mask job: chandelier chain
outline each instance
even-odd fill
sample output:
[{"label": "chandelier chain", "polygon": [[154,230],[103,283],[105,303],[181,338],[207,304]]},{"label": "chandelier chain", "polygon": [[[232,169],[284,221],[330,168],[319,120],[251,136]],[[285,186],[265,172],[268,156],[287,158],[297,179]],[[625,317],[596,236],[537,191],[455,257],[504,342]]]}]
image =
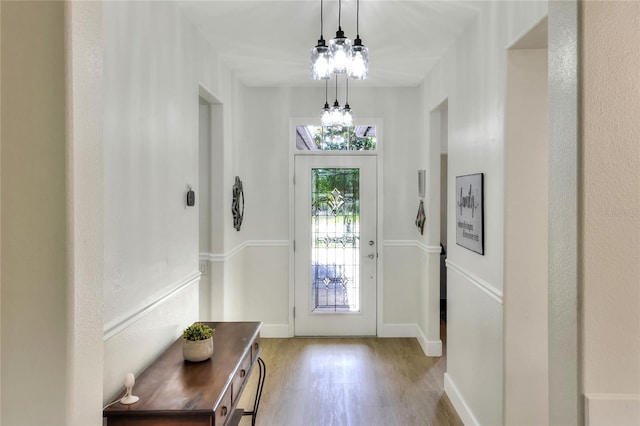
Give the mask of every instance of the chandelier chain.
[{"label": "chandelier chain", "polygon": [[329,79],[325,80],[325,105],[328,104],[328,80]]},{"label": "chandelier chain", "polygon": [[346,99],[345,104],[348,105],[348,93],[349,95],[348,86],[348,80],[349,80],[348,76],[345,76],[346,84]]},{"label": "chandelier chain", "polygon": [[320,37],[322,40],[323,36],[323,0],[321,0],[321,11],[320,15],[321,17],[320,21],[321,31],[321,35]]},{"label": "chandelier chain", "polygon": [[359,0],[357,0],[357,4],[356,25],[356,38],[359,38]]}]

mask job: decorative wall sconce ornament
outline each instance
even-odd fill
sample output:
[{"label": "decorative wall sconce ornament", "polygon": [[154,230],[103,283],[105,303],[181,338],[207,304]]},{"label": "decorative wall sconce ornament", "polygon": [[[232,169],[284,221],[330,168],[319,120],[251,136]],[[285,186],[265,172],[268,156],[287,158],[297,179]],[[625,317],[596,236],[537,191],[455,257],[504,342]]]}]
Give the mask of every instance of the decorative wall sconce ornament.
[{"label": "decorative wall sconce ornament", "polygon": [[232,211],[234,223],[234,228],[238,231],[240,231],[243,220],[244,212],[244,199],[243,186],[242,182],[238,176],[236,176],[232,191],[233,196],[232,201]]},{"label": "decorative wall sconce ornament", "polygon": [[423,200],[420,200],[419,204],[418,213],[415,222],[416,225],[420,231],[421,235],[423,235],[424,225],[426,221],[426,215],[425,213]]}]

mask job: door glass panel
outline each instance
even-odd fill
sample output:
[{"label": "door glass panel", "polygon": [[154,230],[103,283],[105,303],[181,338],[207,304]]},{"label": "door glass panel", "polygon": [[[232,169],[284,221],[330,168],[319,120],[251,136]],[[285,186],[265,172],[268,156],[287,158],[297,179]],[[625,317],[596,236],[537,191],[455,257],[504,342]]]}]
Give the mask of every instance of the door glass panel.
[{"label": "door glass panel", "polygon": [[360,214],[359,190],[360,186],[360,170],[353,168],[312,169],[312,195],[311,199],[312,229],[312,254],[311,304],[313,312],[360,312],[360,303],[359,254],[360,250],[359,220]]},{"label": "door glass panel", "polygon": [[351,126],[347,127],[337,126],[307,126],[296,126],[296,150],[301,151],[374,151],[376,148],[376,126]]}]

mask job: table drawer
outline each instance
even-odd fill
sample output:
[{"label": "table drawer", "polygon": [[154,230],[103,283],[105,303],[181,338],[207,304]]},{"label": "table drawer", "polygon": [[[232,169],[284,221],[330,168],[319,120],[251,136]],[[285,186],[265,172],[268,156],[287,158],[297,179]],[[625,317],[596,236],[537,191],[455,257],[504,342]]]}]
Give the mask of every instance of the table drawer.
[{"label": "table drawer", "polygon": [[225,393],[216,411],[215,409],[213,426],[223,426],[225,423],[228,417],[232,415],[232,404],[231,400],[232,394],[232,390],[230,387]]},{"label": "table drawer", "polygon": [[259,355],[260,351],[260,336],[258,335],[254,341],[251,346],[251,362],[254,363],[257,359]]},{"label": "table drawer", "polygon": [[237,371],[232,382],[232,395],[231,397],[232,405],[235,405],[242,391],[244,382],[248,379],[248,374],[252,364],[251,361],[251,354],[247,353],[241,362],[240,366]]}]

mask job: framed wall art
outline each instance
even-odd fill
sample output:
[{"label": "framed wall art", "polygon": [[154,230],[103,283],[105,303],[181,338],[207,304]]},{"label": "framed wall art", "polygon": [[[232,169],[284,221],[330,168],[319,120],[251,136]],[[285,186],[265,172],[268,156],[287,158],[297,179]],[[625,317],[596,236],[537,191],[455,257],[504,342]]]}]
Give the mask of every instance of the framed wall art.
[{"label": "framed wall art", "polygon": [[484,256],[484,208],[483,195],[484,173],[479,173],[470,175],[460,176],[456,176],[456,199],[455,203],[456,217],[456,243],[461,246]]}]

